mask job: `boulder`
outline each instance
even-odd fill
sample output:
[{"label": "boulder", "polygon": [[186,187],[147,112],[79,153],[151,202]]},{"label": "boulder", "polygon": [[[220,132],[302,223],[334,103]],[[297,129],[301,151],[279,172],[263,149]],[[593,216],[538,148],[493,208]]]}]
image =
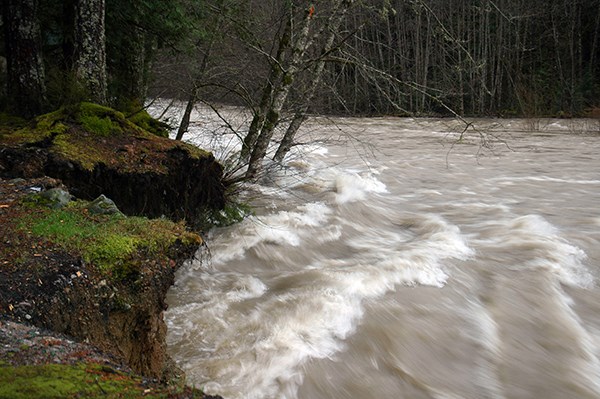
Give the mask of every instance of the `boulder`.
[{"label": "boulder", "polygon": [[104,215],[121,214],[121,212],[113,201],[102,194],[97,198],[91,202],[87,209],[88,209],[89,213],[97,215]]},{"label": "boulder", "polygon": [[40,196],[48,201],[48,206],[52,208],[57,209],[62,208],[70,202],[72,197],[70,193],[60,188],[51,188],[41,193]]}]

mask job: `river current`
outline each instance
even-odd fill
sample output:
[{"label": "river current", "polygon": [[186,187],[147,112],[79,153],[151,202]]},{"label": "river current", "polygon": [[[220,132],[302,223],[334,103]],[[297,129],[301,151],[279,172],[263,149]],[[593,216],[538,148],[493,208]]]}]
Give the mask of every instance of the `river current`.
[{"label": "river current", "polygon": [[[464,126],[456,120],[397,118],[314,118],[306,124],[299,139],[308,144],[294,148],[284,169],[273,169],[265,179],[244,188],[243,196],[254,208],[255,214],[236,225],[210,231],[207,248],[177,273],[176,282],[168,294],[167,324],[169,353],[187,373],[189,383],[225,398],[407,398],[411,399],[600,398],[600,122],[583,120],[475,120],[461,142],[456,142]],[[198,120],[189,137],[200,142],[209,122]],[[213,150],[224,157],[223,142],[235,142],[235,136],[223,134]]]}]

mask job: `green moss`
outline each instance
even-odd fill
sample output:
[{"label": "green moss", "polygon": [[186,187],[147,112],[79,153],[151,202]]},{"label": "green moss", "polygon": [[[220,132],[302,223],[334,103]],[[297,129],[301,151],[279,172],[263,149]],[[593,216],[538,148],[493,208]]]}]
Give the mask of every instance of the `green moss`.
[{"label": "green moss", "polygon": [[2,112],[1,114],[0,112],[0,126],[4,127],[15,128],[20,128],[24,127],[27,123],[27,121],[23,118],[6,113]]},{"label": "green moss", "polygon": [[87,102],[82,102],[70,107],[75,111],[75,115],[86,116],[107,116],[116,121],[125,120],[124,114],[111,108],[93,103]]},{"label": "green moss", "polygon": [[54,148],[54,152],[59,154],[65,158],[71,160],[76,161],[80,164],[82,168],[91,171],[97,164],[106,160],[106,156],[101,147],[94,145],[96,139],[92,137],[84,138],[71,136],[70,134],[56,136],[53,142]]},{"label": "green moss", "polygon": [[[157,387],[150,389],[142,383],[141,378],[114,369],[110,367],[91,363],[85,363],[73,365],[47,364],[43,365],[10,367],[4,366],[0,367],[0,398],[22,399],[103,398],[121,398],[125,399],[142,398],[158,398],[177,397],[181,389],[177,388]],[[187,390],[185,397],[202,398],[201,392],[194,390]]]},{"label": "green moss", "polygon": [[86,261],[95,263],[100,267],[104,269],[109,269],[116,266],[121,261],[127,260],[134,252],[138,246],[139,238],[131,235],[112,234],[105,237],[102,237],[96,240],[93,245],[84,251],[85,253],[84,257]]},{"label": "green moss", "polygon": [[56,123],[64,118],[64,111],[61,109],[56,111],[39,116],[35,120],[35,129],[42,131],[46,131],[51,129]]},{"label": "green moss", "polygon": [[139,272],[137,264],[134,259],[138,252],[152,256],[165,256],[166,251],[178,240],[190,244],[200,244],[202,239],[196,234],[187,232],[184,225],[164,219],[149,219],[141,217],[127,217],[120,215],[88,215],[86,207],[90,203],[83,201],[72,202],[62,209],[50,209],[38,205],[44,202],[38,199],[39,195],[32,195],[25,202],[32,207],[40,206],[35,211],[21,220],[18,227],[20,231],[29,233],[38,238],[50,241],[67,251],[77,253],[87,262],[95,265],[102,272],[116,279],[129,278]]},{"label": "green moss", "polygon": [[53,136],[61,135],[67,131],[68,127],[60,121],[62,114],[60,111],[56,111],[37,118],[32,122],[34,123],[33,127],[24,127],[12,131],[2,137],[3,141],[10,143],[24,143],[24,144],[40,142]]},{"label": "green moss", "polygon": [[151,117],[145,110],[141,110],[128,117],[128,120],[145,130],[157,136],[165,138],[169,138],[169,130],[172,128],[167,124]]},{"label": "green moss", "polygon": [[115,134],[122,133],[122,129],[116,124],[108,117],[101,118],[95,115],[89,116],[81,116],[79,119],[83,128],[87,131],[103,137],[108,137]]},{"label": "green moss", "polygon": [[28,126],[16,129],[12,128],[4,130],[0,127],[0,140],[3,144],[14,145],[33,144],[46,149],[49,153],[79,166],[84,170],[91,171],[99,164],[104,164],[121,171],[165,173],[167,169],[163,161],[168,157],[164,154],[174,150],[185,151],[192,158],[199,159],[211,157],[210,153],[189,144],[167,139],[162,139],[155,136],[168,136],[168,126],[154,119],[145,111],[135,112],[129,121],[123,114],[110,108],[91,103],[83,102],[71,105],[38,117]]}]

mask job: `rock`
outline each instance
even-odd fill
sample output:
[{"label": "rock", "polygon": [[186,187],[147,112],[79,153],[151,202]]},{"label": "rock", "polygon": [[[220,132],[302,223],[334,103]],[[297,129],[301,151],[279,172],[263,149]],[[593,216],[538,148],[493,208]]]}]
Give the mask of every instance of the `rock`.
[{"label": "rock", "polygon": [[48,206],[54,209],[58,209],[63,207],[70,202],[72,198],[71,194],[64,190],[60,188],[52,188],[41,193],[40,196],[48,200],[49,202]]},{"label": "rock", "polygon": [[88,211],[92,214],[99,215],[104,215],[121,214],[121,212],[113,201],[102,194],[92,202],[90,204],[88,207]]}]

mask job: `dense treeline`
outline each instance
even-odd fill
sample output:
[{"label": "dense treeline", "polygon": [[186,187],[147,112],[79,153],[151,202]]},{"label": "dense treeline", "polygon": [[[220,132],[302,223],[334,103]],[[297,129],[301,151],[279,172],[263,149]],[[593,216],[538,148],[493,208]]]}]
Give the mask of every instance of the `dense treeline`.
[{"label": "dense treeline", "polygon": [[[583,115],[589,107],[599,106],[600,84],[600,3],[596,0],[372,0],[353,2],[336,36],[332,51],[328,54],[321,84],[311,104],[311,111],[356,114],[448,114],[454,112],[463,115],[531,116],[535,115],[558,116]],[[247,105],[249,95],[258,103],[264,80],[276,55],[277,41],[283,31],[287,1],[238,1],[235,13],[223,16],[235,1],[220,1],[210,9],[213,21],[221,18],[217,48],[211,43],[209,69],[204,71],[200,98],[224,101],[241,101]],[[302,98],[311,72],[310,65],[323,47],[313,43],[288,101],[288,109],[294,110],[293,100]],[[315,8],[312,31],[316,35],[327,22],[336,1],[311,1]],[[172,58],[164,59],[160,72],[164,73],[171,66],[167,87],[173,89],[173,71],[177,71],[182,90],[186,91],[187,69],[175,67]],[[206,42],[199,47],[200,54],[206,54]]]},{"label": "dense treeline", "polygon": [[[152,68],[158,76],[153,93],[189,98],[241,102],[246,105],[257,104],[276,58],[278,45],[292,12],[296,14],[290,35],[292,42],[299,34],[303,10],[313,7],[309,41],[285,104],[288,111],[303,107],[302,99],[310,88],[316,60],[322,61],[318,88],[312,96],[310,111],[358,114],[423,114],[455,112],[462,115],[581,115],[598,104],[600,92],[600,3],[596,0],[391,0],[349,1],[342,8],[337,0],[303,2],[299,1],[183,0],[176,1],[60,0],[4,0],[2,10],[2,59],[9,63],[1,63],[2,105],[31,115],[83,97],[122,108],[145,102]],[[322,55],[329,31],[334,31],[333,41]],[[331,27],[333,15],[341,16],[341,26]]]},{"label": "dense treeline", "polygon": [[[310,2],[295,0],[3,0],[2,15],[5,68],[0,75],[4,84],[0,104],[4,109],[27,117],[83,100],[106,104],[134,115],[154,96],[173,97],[188,101],[179,126],[176,138],[181,139],[187,130],[192,109],[199,101],[239,103],[253,112],[247,127],[237,133],[242,145],[235,170],[247,169],[242,178],[252,179],[259,176],[263,158],[270,156],[280,162],[295,143],[294,136],[309,113],[422,115],[581,116],[600,107],[600,1],[594,0],[314,0]],[[274,154],[267,153],[277,144]]]},{"label": "dense treeline", "polygon": [[88,100],[126,110],[132,110],[144,103],[149,82],[149,74],[156,51],[162,47],[174,47],[196,31],[190,27],[189,21],[197,13],[192,4],[186,7],[179,1],[152,0],[141,1],[101,0],[4,0],[2,4],[2,45],[0,49],[0,81],[2,85],[0,106],[3,110],[28,117],[43,112],[53,110],[63,105],[83,100]]},{"label": "dense treeline", "polygon": [[379,76],[349,64],[331,66],[331,77],[335,79],[334,88],[344,101],[344,108],[350,111],[388,113],[397,108],[413,113],[445,112],[441,102],[461,114],[478,115],[579,115],[588,107],[597,105],[600,92],[600,46],[600,3],[596,0],[472,0],[387,0],[369,10],[356,8],[352,17],[348,19],[346,29],[358,32],[348,42],[346,51],[356,54],[373,67],[391,74],[406,84],[401,91],[389,90]]}]

